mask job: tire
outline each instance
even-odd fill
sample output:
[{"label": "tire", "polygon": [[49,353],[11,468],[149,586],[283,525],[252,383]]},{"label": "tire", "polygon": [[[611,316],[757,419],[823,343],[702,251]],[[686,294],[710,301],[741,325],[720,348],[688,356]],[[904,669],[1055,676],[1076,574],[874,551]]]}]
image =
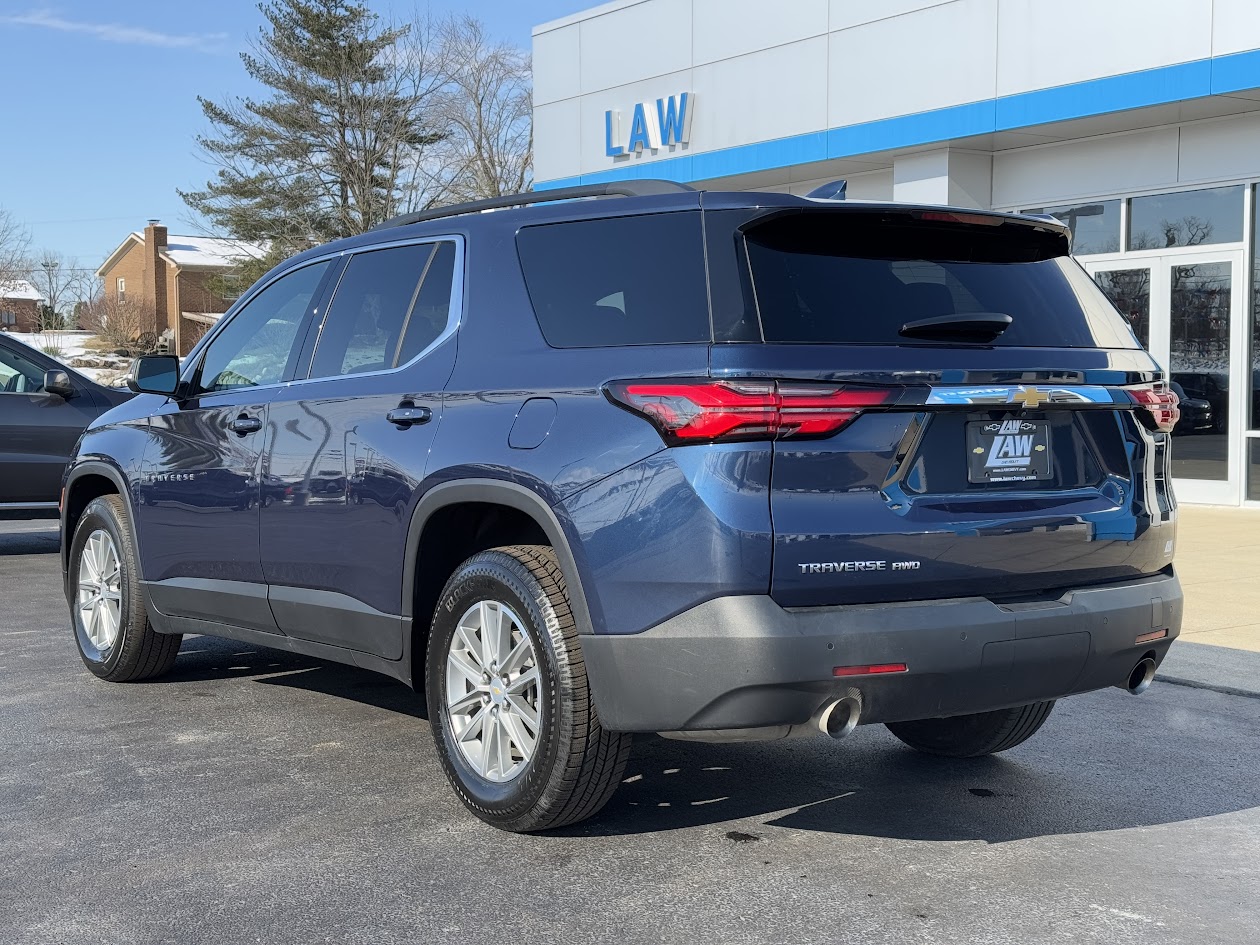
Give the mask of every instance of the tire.
[{"label": "tire", "polygon": [[[444,587],[431,627],[426,656],[426,686],[429,715],[440,763],[455,792],[474,815],[495,827],[512,832],[534,832],[570,825],[596,814],[616,791],[628,759],[632,736],[603,730],[595,711],[563,575],[550,546],[524,545],[492,549],[471,557],[458,567]],[[498,648],[485,651],[485,635],[467,628],[487,624],[509,627]],[[493,680],[484,670],[505,649],[510,650]],[[521,666],[517,655],[526,639],[533,650]],[[524,749],[530,733],[530,709],[535,727],[532,748]],[[533,671],[537,680],[523,688]]]},{"label": "tire", "polygon": [[[77,524],[69,554],[69,579],[74,592],[70,602],[71,620],[77,647],[84,662],[94,675],[111,682],[135,682],[159,677],[169,671],[176,659],[183,636],[156,633],[149,622],[139,575],[138,560],[126,506],[119,495],[105,495],[91,501]],[[80,606],[85,599],[81,579],[85,576],[91,579],[100,549],[112,549],[118,565],[116,578],[109,579],[112,569],[95,585],[102,588],[106,611],[118,613],[117,627],[113,635],[102,632],[102,623],[92,623],[92,610]],[[85,572],[84,555],[91,559]],[[103,560],[111,560],[106,551]]]},{"label": "tire", "polygon": [[1039,730],[1049,716],[1055,704],[1053,700],[983,713],[946,718],[887,723],[886,727],[901,741],[920,752],[953,758],[972,758],[1002,752],[1021,744]]}]

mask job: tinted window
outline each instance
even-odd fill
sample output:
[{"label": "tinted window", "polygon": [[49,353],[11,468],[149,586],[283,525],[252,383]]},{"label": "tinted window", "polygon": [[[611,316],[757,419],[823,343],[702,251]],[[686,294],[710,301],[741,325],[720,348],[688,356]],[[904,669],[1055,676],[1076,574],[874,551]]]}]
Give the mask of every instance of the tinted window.
[{"label": "tinted window", "polygon": [[[1249,430],[1260,430],[1260,214],[1256,214],[1252,221],[1252,243],[1253,249],[1252,272],[1252,292],[1250,316],[1250,352],[1249,361],[1251,368],[1249,408],[1250,417]],[[1254,465],[1260,455],[1260,439],[1252,440],[1253,458],[1253,475],[1260,476],[1260,469]],[[1260,198],[1260,185],[1257,185],[1253,193],[1253,198]],[[1260,498],[1260,495],[1254,496],[1248,498]],[[1260,477],[1256,481],[1260,483]]]},{"label": "tinted window", "polygon": [[[404,330],[423,290],[422,279],[427,283],[440,245],[453,248],[453,244],[425,243],[359,253],[351,258],[336,290],[318,340],[310,377],[322,377],[389,369],[396,365]],[[426,318],[416,328],[423,333],[429,326]],[[446,279],[446,300],[450,293],[449,273]],[[440,274],[432,273],[441,282]]]},{"label": "tinted window", "polygon": [[276,280],[247,303],[214,338],[205,350],[200,373],[200,390],[210,392],[277,383],[284,379],[289,362],[298,341],[298,331],[330,262],[321,262],[299,269]]},{"label": "tinted window", "polygon": [[524,227],[518,236],[518,248],[531,300],[546,342],[555,347],[584,347],[706,342],[711,338],[699,213],[682,212]]},{"label": "tinted window", "polygon": [[903,337],[899,332],[909,321],[975,313],[1001,313],[1011,316],[1012,324],[992,343],[1007,346],[1138,347],[1132,332],[1091,279],[1064,252],[1063,238],[1022,224],[988,225],[926,222],[856,213],[818,213],[789,215],[754,227],[747,235],[747,250],[762,328],[766,342],[872,344],[940,343],[941,339]]},{"label": "tinted window", "polygon": [[1144,250],[1178,246],[1192,246],[1242,241],[1243,237],[1243,186],[1230,186],[1133,198],[1130,205],[1128,250]]},{"label": "tinted window", "polygon": [[0,393],[34,393],[43,390],[43,370],[31,360],[4,347],[0,347]]},{"label": "tinted window", "polygon": [[1094,276],[1095,281],[1120,314],[1126,319],[1143,347],[1149,346],[1150,333],[1151,269],[1146,266],[1132,269],[1098,271]]},{"label": "tinted window", "polygon": [[1082,204],[1025,210],[1031,214],[1047,214],[1055,217],[1068,226],[1072,232],[1072,254],[1079,255],[1118,252],[1120,248],[1120,200],[1106,200]]},{"label": "tinted window", "polygon": [[439,243],[436,252],[431,260],[405,326],[402,344],[396,359],[396,364],[404,364],[412,360],[441,335],[449,321],[456,256],[456,245],[452,242]]}]

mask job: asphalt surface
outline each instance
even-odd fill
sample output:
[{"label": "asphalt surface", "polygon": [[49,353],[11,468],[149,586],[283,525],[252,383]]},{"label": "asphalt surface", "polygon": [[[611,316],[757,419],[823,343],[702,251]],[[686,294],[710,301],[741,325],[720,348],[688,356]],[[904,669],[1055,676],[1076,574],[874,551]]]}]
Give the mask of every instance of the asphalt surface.
[{"label": "asphalt surface", "polygon": [[[155,684],[113,685],[97,681],[81,664],[66,624],[52,523],[0,523],[0,943],[29,943],[608,943],[1250,943],[1260,942],[1260,692],[1236,671],[1237,651],[1187,644],[1178,682],[1158,682],[1140,699],[1114,689],[1065,701],[1033,740],[997,758],[952,763],[915,755],[875,725],[848,738],[745,746],[688,745],[645,736],[637,741],[626,780],[602,816],[550,836],[510,836],[483,825],[464,810],[442,780],[419,699],[396,683],[363,671],[209,638],[187,638],[173,675]],[[1215,666],[1243,685],[1209,688]]]}]

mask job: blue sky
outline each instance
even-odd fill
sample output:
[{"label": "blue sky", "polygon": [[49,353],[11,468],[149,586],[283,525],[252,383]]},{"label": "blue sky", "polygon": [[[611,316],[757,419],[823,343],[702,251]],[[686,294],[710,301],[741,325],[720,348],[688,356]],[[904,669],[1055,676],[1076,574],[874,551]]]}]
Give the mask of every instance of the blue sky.
[{"label": "blue sky", "polygon": [[[211,173],[195,153],[194,136],[206,129],[196,96],[219,100],[230,95],[257,94],[237,55],[256,34],[263,20],[252,0],[197,2],[161,0],[31,0],[0,0],[0,35],[5,53],[0,65],[6,91],[0,111],[4,139],[0,146],[0,205],[30,228],[33,247],[56,249],[95,269],[130,230],[142,228],[147,218],[158,217],[175,233],[199,231],[175,189],[196,189]],[[460,10],[480,17],[495,35],[529,49],[531,26],[593,6],[598,0],[434,0],[428,2],[368,0],[374,9],[400,16],[427,9],[436,15]]]}]

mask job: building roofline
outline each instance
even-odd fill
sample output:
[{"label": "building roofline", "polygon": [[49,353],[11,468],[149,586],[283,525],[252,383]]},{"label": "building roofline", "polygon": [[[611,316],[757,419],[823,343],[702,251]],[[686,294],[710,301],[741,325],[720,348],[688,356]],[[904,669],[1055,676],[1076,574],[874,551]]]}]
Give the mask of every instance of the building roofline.
[{"label": "building roofline", "polygon": [[112,251],[103,264],[95,270],[95,275],[99,278],[103,278],[103,273],[117,262],[129,247],[129,243],[136,242],[143,246],[143,236],[132,231],[119,245],[116,249]]},{"label": "building roofline", "polygon": [[648,0],[611,0],[600,5],[593,7],[537,25],[532,28],[532,37],[580,22],[646,2]]}]

